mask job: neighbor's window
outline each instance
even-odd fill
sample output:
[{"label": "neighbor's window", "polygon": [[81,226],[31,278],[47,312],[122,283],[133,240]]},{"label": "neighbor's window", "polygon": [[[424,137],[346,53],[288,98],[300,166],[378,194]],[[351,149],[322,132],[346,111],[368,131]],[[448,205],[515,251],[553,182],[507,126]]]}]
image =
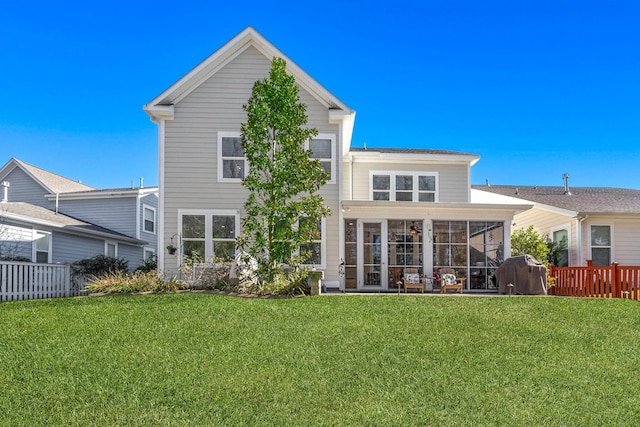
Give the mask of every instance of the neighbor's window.
[{"label": "neighbor's window", "polygon": [[155,234],[156,232],[156,210],[152,207],[146,206],[145,204],[144,209],[144,231]]},{"label": "neighbor's window", "polygon": [[553,260],[554,265],[561,267],[565,267],[569,265],[569,248],[568,250],[569,233],[568,229],[560,229],[552,232],[552,240],[558,247]]},{"label": "neighbor's window", "polygon": [[35,262],[40,263],[50,263],[50,252],[51,234],[46,232],[39,231],[35,231],[34,252],[35,250]]},{"label": "neighbor's window", "polygon": [[105,242],[105,255],[111,257],[116,258],[117,256],[117,243],[113,242]]},{"label": "neighbor's window", "polygon": [[240,181],[246,176],[247,170],[247,162],[241,139],[239,132],[218,132],[218,179],[222,181]]},{"label": "neighbor's window", "polygon": [[591,258],[594,266],[606,266],[610,265],[612,261],[611,256],[612,243],[611,234],[611,226],[605,225],[591,225]]},{"label": "neighbor's window", "polygon": [[336,168],[335,165],[335,136],[330,134],[318,134],[315,138],[308,142],[307,147],[312,152],[310,158],[319,160],[321,166],[329,175],[328,183],[335,183]]},{"label": "neighbor's window", "polygon": [[437,172],[391,172],[373,171],[371,174],[371,200],[409,201],[418,202],[433,202],[437,201],[437,182],[438,176]]}]

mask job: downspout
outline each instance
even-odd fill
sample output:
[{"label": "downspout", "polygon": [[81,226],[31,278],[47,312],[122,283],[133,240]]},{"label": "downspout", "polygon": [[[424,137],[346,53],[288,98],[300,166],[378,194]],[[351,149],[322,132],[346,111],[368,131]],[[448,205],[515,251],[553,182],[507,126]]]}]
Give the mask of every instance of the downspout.
[{"label": "downspout", "polygon": [[586,265],[586,261],[583,256],[583,240],[582,223],[587,219],[589,215],[587,214],[583,216],[581,218],[579,214],[576,218],[578,218],[577,232],[578,250],[578,259],[580,264],[585,263]]}]

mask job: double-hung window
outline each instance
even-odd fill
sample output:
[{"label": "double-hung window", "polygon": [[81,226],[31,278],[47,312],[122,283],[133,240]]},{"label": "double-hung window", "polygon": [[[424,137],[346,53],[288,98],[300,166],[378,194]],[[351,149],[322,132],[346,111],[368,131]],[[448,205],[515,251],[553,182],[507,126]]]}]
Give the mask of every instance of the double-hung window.
[{"label": "double-hung window", "polygon": [[564,267],[569,266],[569,226],[564,226],[556,229],[552,229],[551,234],[552,241],[554,245],[555,250],[552,255],[554,259],[552,261],[555,266],[560,267]]},{"label": "double-hung window", "polygon": [[612,260],[611,254],[612,252],[612,227],[609,225],[591,225],[590,229],[591,245],[591,256],[594,266],[607,266],[611,264]]},{"label": "double-hung window", "polygon": [[[301,264],[307,266],[323,267],[325,257],[324,250],[325,246],[324,218],[312,225],[307,218],[300,218],[299,221],[291,226],[283,221],[277,224],[275,232],[277,246],[275,255],[281,263],[292,254],[302,255]],[[308,225],[315,228],[313,237],[309,243],[301,244],[299,247],[294,245],[290,238],[286,237],[289,230],[299,230],[299,228]]]},{"label": "double-hung window", "polygon": [[235,255],[235,241],[240,225],[238,211],[214,210],[208,210],[188,211],[180,211],[179,221],[182,256],[193,258],[199,262],[209,261],[213,258],[218,259],[232,259]]},{"label": "double-hung window", "polygon": [[372,171],[370,176],[371,200],[405,201],[420,202],[436,202],[438,198],[437,184],[438,178],[438,172],[400,172],[378,171]]},{"label": "double-hung window", "polygon": [[[320,220],[315,224],[316,228],[316,234],[311,242],[300,246],[300,253],[306,255],[302,262],[303,265],[316,266],[324,265],[323,262],[323,235],[324,237],[323,228],[324,221]],[[305,223],[309,223],[309,220],[303,218],[299,221],[301,226]]]},{"label": "double-hung window", "polygon": [[156,212],[155,208],[145,205],[144,206],[144,231],[149,233],[156,234]]},{"label": "double-hung window", "polygon": [[218,180],[222,181],[239,182],[245,177],[248,171],[248,166],[247,161],[239,132],[218,132]]},{"label": "double-hung window", "polygon": [[331,184],[336,182],[336,162],[335,135],[320,133],[306,144],[306,148],[311,151],[310,159],[316,159],[320,162],[320,166],[328,173],[329,177],[327,183]]}]

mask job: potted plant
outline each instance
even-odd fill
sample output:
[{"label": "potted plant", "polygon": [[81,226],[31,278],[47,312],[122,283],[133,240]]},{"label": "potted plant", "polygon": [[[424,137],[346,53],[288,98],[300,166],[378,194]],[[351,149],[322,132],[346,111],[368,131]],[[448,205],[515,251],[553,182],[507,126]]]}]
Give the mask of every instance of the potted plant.
[{"label": "potted plant", "polygon": [[177,248],[171,244],[169,244],[166,248],[168,251],[170,255],[172,255],[176,253]]}]

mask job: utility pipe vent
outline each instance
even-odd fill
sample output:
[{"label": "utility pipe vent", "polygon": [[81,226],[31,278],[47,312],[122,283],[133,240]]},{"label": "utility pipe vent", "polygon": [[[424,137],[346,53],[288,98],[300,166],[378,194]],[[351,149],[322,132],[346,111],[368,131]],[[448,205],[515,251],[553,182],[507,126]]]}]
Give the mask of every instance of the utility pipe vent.
[{"label": "utility pipe vent", "polygon": [[571,195],[571,192],[570,192],[568,183],[569,175],[568,173],[564,173],[563,175],[564,187],[564,195]]},{"label": "utility pipe vent", "polygon": [[10,186],[10,185],[9,181],[2,181],[0,184],[0,185],[2,188],[2,198],[1,202],[5,202],[4,203],[8,202],[8,190]]}]

